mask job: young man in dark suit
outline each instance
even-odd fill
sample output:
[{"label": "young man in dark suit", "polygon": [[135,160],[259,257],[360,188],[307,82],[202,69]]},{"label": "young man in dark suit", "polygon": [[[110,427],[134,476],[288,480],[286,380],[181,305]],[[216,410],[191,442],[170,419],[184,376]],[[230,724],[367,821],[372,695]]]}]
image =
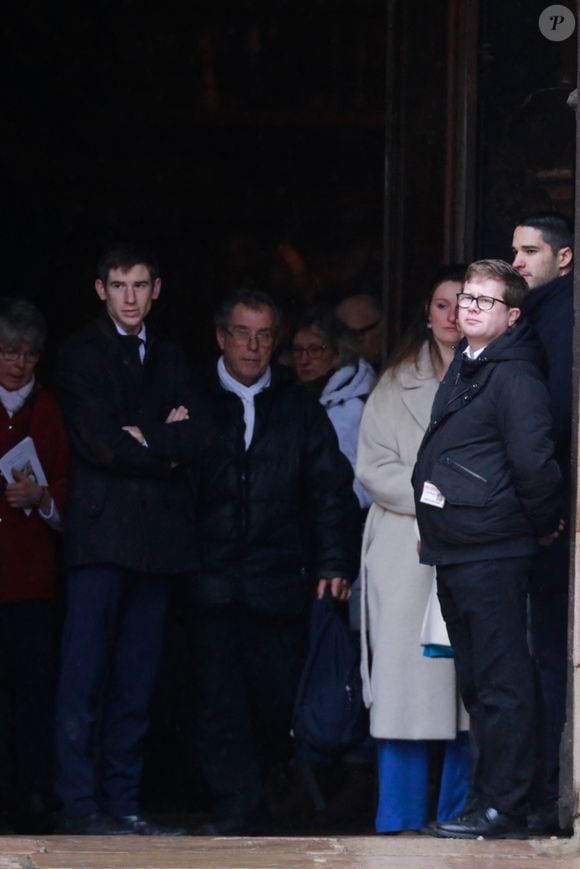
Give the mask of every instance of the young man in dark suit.
[{"label": "young man in dark suit", "polygon": [[108,251],[99,264],[95,290],[105,306],[99,317],[68,340],[59,359],[57,381],[70,439],[73,464],[69,516],[65,534],[67,592],[60,679],[57,701],[57,793],[63,804],[62,832],[69,834],[106,835],[129,833],[147,835],[174,833],[151,823],[141,816],[138,795],[142,768],[141,743],[148,726],[148,708],[158,670],[170,577],[188,573],[194,565],[192,497],[185,470],[196,444],[189,417],[192,410],[188,370],[183,356],[176,346],[151,334],[144,321],[162,288],[156,265],[147,252],[127,246]]},{"label": "young man in dark suit", "polygon": [[568,600],[570,545],[572,402],[573,335],[574,325],[574,239],[573,228],[568,218],[556,213],[538,213],[525,216],[514,229],[513,239],[514,267],[530,287],[523,313],[535,329],[544,348],[547,366],[547,382],[553,419],[552,434],[556,449],[556,457],[562,474],[565,529],[553,546],[542,550],[535,561],[530,590],[530,630],[533,651],[540,677],[544,730],[542,786],[536,796],[536,805],[528,820],[530,832],[535,835],[560,833],[558,800],[559,792],[560,744],[566,713],[568,650]]}]

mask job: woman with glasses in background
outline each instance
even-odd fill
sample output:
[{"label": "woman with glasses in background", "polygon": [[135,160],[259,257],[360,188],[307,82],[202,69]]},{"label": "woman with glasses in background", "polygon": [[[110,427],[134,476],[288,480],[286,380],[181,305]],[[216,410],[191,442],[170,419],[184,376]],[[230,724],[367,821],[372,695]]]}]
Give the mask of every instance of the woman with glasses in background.
[{"label": "woman with glasses in background", "polygon": [[[317,395],[336,431],[340,448],[349,460],[354,470],[356,464],[358,435],[365,402],[375,383],[376,377],[374,370],[366,360],[359,356],[346,328],[332,312],[320,310],[306,313],[297,324],[291,345],[292,358],[298,379],[312,392]],[[371,500],[359,481],[355,481],[354,488],[362,510],[369,508]]]},{"label": "woman with glasses in background", "polygon": [[30,471],[11,468],[0,479],[0,713],[2,721],[0,796],[10,826],[21,832],[49,832],[51,819],[52,734],[54,674],[53,597],[55,578],[55,531],[60,529],[66,493],[68,454],[66,435],[57,402],[36,380],[35,370],[46,339],[45,322],[39,310],[25,299],[0,298],[0,458],[27,437],[31,437],[47,482],[44,486]]}]

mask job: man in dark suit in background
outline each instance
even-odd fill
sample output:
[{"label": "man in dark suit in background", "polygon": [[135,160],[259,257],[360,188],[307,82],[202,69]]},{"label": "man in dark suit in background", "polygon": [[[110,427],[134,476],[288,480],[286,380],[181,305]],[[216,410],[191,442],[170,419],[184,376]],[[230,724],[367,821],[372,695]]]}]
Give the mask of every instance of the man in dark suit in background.
[{"label": "man in dark suit in background", "polygon": [[142,768],[141,743],[148,726],[148,709],[159,666],[169,577],[189,572],[194,565],[192,496],[185,469],[195,447],[187,365],[177,346],[151,335],[143,322],[162,289],[156,266],[148,253],[127,245],[108,251],[99,264],[95,290],[105,306],[99,318],[74,335],[64,347],[59,360],[57,379],[72,449],[72,473],[69,520],[65,533],[65,559],[68,575],[60,680],[57,701],[57,793],[63,804],[62,832],[69,834],[106,835],[129,833],[147,835],[178,833],[156,826],[140,815],[138,795]]},{"label": "man in dark suit in background", "polygon": [[385,323],[384,315],[377,297],[368,293],[357,292],[345,297],[336,307],[335,312],[338,318],[346,326],[359,350],[360,355],[364,358],[378,371],[382,361]]},{"label": "man in dark suit in background", "polygon": [[[564,504],[570,507],[570,476],[572,413],[573,313],[573,230],[567,218],[554,212],[528,215],[515,227],[512,244],[514,256],[513,265],[526,281],[531,290],[524,306],[524,314],[537,331],[545,351],[547,364],[547,380],[553,419],[552,435],[564,485]],[[551,547],[543,548],[536,560],[530,590],[530,625],[533,649],[539,672],[543,697],[545,774],[543,784],[544,795],[538,795],[540,804],[529,818],[530,833],[539,834],[558,833],[559,751],[566,710],[568,596],[569,570],[569,531],[570,515],[568,511],[565,515],[566,529]]]}]

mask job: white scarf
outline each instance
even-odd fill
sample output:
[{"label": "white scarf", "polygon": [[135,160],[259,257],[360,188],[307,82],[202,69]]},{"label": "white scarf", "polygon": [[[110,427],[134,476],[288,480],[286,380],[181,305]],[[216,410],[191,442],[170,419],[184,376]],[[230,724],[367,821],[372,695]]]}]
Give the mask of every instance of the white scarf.
[{"label": "white scarf", "polygon": [[35,384],[34,375],[29,382],[18,390],[8,390],[0,385],[0,400],[10,418],[21,409],[32,390]]},{"label": "white scarf", "polygon": [[257,394],[268,387],[271,381],[271,371],[269,367],[259,380],[250,386],[246,386],[234,378],[227,370],[223,356],[218,359],[218,374],[221,385],[224,389],[233,393],[242,400],[245,428],[245,448],[248,449],[251,443],[254,431],[255,415],[254,399]]}]

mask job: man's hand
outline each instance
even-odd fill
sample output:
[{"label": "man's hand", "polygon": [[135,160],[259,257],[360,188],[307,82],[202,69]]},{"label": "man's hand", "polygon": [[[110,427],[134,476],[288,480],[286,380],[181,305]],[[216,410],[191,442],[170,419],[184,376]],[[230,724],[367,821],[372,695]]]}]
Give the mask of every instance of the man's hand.
[{"label": "man's hand", "polygon": [[135,426],[123,426],[122,429],[128,433],[139,442],[142,446],[146,446],[146,442],[144,437],[139,427]]},{"label": "man's hand", "polygon": [[556,530],[539,538],[539,544],[546,547],[551,545],[560,535],[565,528],[565,519],[560,519]]},{"label": "man's hand", "polygon": [[[168,415],[165,421],[167,423],[174,423],[190,419],[188,409],[182,405],[171,410]],[[147,446],[146,441],[139,427],[135,426],[123,426],[122,429],[128,433],[142,445]]]},{"label": "man's hand", "polygon": [[15,482],[7,483],[5,489],[5,493],[6,499],[9,505],[14,508],[29,508],[39,506],[45,494],[45,490],[37,483],[23,472],[12,468],[12,475]]},{"label": "man's hand", "polygon": [[351,587],[348,579],[341,577],[334,577],[327,579],[320,579],[317,586],[317,598],[322,599],[325,593],[327,587],[330,587],[332,597],[340,601],[348,601],[351,595]]},{"label": "man's hand", "polygon": [[187,420],[189,419],[189,414],[188,409],[183,405],[172,409],[168,415],[165,423],[172,423]]}]

